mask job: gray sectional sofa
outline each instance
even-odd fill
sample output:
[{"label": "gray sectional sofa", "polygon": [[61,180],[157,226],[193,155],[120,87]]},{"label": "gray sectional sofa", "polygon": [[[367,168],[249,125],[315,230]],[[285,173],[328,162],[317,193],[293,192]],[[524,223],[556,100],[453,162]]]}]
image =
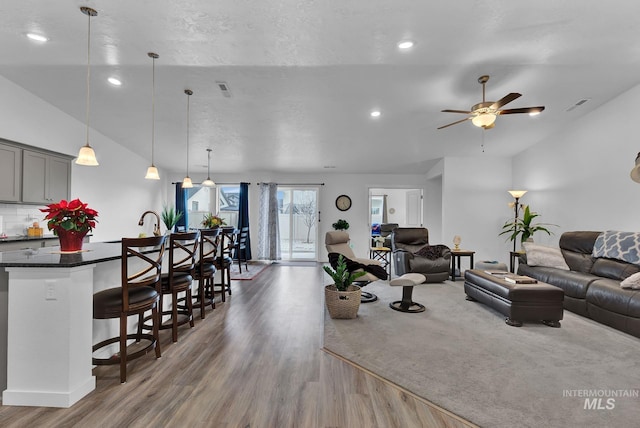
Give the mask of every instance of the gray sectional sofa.
[{"label": "gray sectional sofa", "polygon": [[553,267],[539,266],[531,266],[527,264],[525,255],[519,258],[518,274],[529,276],[563,289],[565,294],[564,308],[640,338],[640,290],[621,288],[620,283],[628,277],[640,271],[640,265],[616,259],[592,256],[594,244],[601,232],[592,231],[563,232],[559,242],[561,252],[570,270],[565,270]]}]

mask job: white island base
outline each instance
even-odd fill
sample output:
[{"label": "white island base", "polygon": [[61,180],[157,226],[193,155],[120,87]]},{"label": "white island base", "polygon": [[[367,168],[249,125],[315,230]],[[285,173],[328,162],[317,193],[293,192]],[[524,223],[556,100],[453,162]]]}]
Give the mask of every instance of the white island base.
[{"label": "white island base", "polygon": [[95,389],[96,382],[92,372],[92,308],[94,263],[75,267],[44,268],[40,267],[6,267],[9,277],[8,303],[7,362],[7,387],[2,396],[2,405],[57,407],[68,408]]}]

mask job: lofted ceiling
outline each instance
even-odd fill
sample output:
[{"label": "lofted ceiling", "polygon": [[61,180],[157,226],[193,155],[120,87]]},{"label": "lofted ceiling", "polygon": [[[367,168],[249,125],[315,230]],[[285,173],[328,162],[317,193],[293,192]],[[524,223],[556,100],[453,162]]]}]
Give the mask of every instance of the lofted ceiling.
[{"label": "lofted ceiling", "polygon": [[[91,21],[91,127],[144,157],[151,158],[152,62],[147,53],[158,53],[155,69],[155,165],[174,172],[186,170],[186,88],[194,90],[190,100],[190,172],[206,171],[206,148],[212,148],[212,177],[217,172],[261,171],[326,173],[339,172],[421,173],[443,156],[512,156],[640,83],[640,39],[637,31],[640,2],[575,0],[537,2],[460,0],[454,1],[398,0],[174,0],[104,0],[76,1],[2,0],[0,7],[0,75],[22,87],[84,123],[87,62],[87,17],[78,8],[88,5],[99,12]],[[435,128],[465,117],[440,111],[444,109],[466,110],[482,100],[482,86],[476,81],[483,73],[492,76],[486,86],[487,100],[497,100],[512,91],[523,94],[507,108],[546,105],[545,112],[533,118],[525,114],[498,117],[495,128],[484,131],[468,121],[439,131]],[[28,32],[44,34],[51,40],[38,44],[25,37]],[[402,52],[396,44],[406,38],[416,42],[413,48]],[[216,82],[227,82],[231,97],[224,97]],[[106,82],[111,75],[123,80],[119,88]],[[369,117],[372,109],[380,109],[381,117]],[[582,99],[589,99],[582,106],[569,109]],[[84,144],[84,135],[78,135],[78,147]],[[102,147],[93,143],[99,159]]]}]

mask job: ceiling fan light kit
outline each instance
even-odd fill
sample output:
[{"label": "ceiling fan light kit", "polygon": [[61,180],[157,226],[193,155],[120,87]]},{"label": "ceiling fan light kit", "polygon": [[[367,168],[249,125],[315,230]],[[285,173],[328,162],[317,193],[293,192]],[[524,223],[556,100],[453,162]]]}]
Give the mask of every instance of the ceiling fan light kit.
[{"label": "ceiling fan light kit", "polygon": [[518,93],[510,93],[505,96],[496,102],[490,101],[486,101],[485,96],[485,86],[489,79],[489,75],[483,75],[478,78],[478,83],[482,84],[482,102],[472,106],[470,110],[454,110],[448,109],[442,110],[442,112],[466,114],[469,115],[467,118],[459,120],[437,128],[438,129],[443,129],[466,121],[471,119],[472,124],[483,129],[490,129],[494,127],[497,116],[507,114],[512,114],[527,113],[531,115],[537,115],[545,109],[545,106],[530,107],[500,110],[503,106],[513,101],[522,95]]}]

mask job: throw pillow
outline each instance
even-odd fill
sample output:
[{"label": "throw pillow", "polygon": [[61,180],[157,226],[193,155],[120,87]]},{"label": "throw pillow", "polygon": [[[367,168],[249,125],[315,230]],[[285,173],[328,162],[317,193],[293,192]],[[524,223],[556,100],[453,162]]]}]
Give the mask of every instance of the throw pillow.
[{"label": "throw pillow", "polygon": [[570,270],[561,252],[560,248],[557,248],[540,245],[529,242],[524,242],[523,247],[526,253],[527,265],[532,266],[540,266],[556,268],[564,270]]},{"label": "throw pillow", "polygon": [[635,264],[640,264],[640,232],[605,231],[598,236],[594,244],[592,253],[593,257],[600,257],[616,259]]},{"label": "throw pillow", "polygon": [[443,256],[445,250],[450,250],[447,246],[440,244],[436,245],[426,245],[421,248],[413,254],[418,256],[426,258],[430,260],[435,260]]},{"label": "throw pillow", "polygon": [[631,275],[621,282],[620,285],[622,288],[635,289],[640,289],[640,272]]}]

